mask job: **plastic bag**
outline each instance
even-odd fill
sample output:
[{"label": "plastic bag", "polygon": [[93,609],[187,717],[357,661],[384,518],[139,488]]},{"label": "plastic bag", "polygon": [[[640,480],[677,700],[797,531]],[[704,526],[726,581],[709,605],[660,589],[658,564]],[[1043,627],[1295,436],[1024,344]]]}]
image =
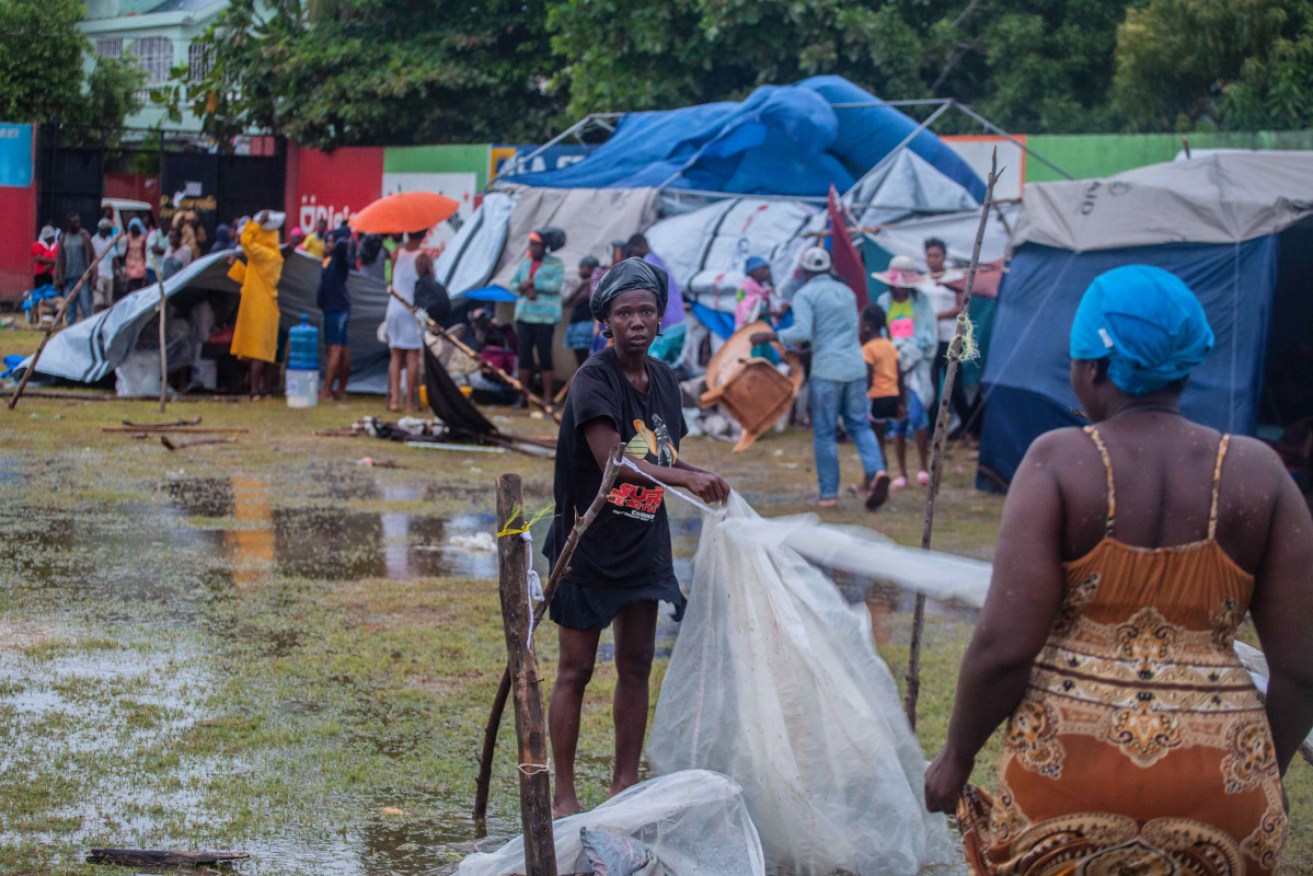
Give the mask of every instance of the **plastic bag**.
[{"label": "plastic bag", "polygon": [[[637,784],[593,810],[555,821],[554,836],[558,873],[578,873],[593,870],[582,851],[581,830],[602,831],[635,839],[646,845],[666,869],[677,876],[764,876],[765,870],[761,841],[749,816],[741,787],[728,777],[704,770],[685,770]],[[523,838],[516,838],[492,853],[478,853],[463,859],[456,876],[508,876],[525,873],[525,852]]]},{"label": "plastic bag", "polygon": [[959,861],[942,816],[927,814],[923,802],[924,756],[904,717],[895,680],[874,650],[869,624],[849,609],[830,579],[781,542],[770,546],[742,531],[759,518],[740,496],[733,494],[723,519],[704,514],[702,535],[694,561],[693,596],[666,673],[650,737],[649,760],[659,773],[695,768],[717,770],[740,783],[771,866],[784,872],[827,876],[837,871],[860,874],[914,874],[931,865],[951,866]]}]

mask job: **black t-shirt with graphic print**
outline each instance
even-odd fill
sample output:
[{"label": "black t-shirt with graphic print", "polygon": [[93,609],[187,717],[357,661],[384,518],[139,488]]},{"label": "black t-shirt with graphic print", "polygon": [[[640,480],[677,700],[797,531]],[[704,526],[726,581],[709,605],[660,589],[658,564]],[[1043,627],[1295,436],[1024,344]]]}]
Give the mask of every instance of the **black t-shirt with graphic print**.
[{"label": "black t-shirt with graphic print", "polygon": [[[596,419],[612,421],[632,456],[657,465],[672,466],[678,457],[679,442],[687,430],[682,414],[680,389],[672,369],[654,358],[647,359],[648,393],[639,393],[623,374],[614,349],[609,347],[586,361],[573,378],[560,428],[556,454],[554,495],[556,514],[544,547],[544,555],[554,563],[577,515],[583,516],[601,486],[602,474],[587,443],[584,427]],[[616,482],[607,504],[585,533],[574,553],[568,580],[581,586],[628,587],[673,577],[671,539],[663,488]]]}]

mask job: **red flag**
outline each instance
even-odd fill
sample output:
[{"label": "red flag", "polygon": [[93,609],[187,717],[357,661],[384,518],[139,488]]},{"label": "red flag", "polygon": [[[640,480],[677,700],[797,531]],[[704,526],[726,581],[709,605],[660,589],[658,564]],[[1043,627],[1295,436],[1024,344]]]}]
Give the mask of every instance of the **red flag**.
[{"label": "red flag", "polygon": [[831,185],[828,202],[828,211],[833,273],[850,286],[856,295],[859,312],[868,305],[866,271],[860,254],[852,242],[840,207],[836,189]]}]

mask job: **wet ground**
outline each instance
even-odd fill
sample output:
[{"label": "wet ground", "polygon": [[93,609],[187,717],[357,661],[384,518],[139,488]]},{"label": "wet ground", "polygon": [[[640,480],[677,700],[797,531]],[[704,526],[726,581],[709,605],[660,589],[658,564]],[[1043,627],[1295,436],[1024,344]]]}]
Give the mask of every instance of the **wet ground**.
[{"label": "wet ground", "polygon": [[[219,475],[182,468],[150,478],[86,471],[75,459],[33,468],[0,456],[1,526],[8,535],[0,648],[0,795],[6,799],[0,849],[21,862],[41,848],[61,867],[72,867],[90,847],[236,848],[253,854],[238,873],[417,874],[443,872],[473,847],[475,829],[469,818],[474,719],[488,708],[486,686],[464,684],[471,658],[497,666],[492,491],[476,487],[444,487],[399,473],[349,466],[310,466],[291,479]],[[468,642],[451,645],[450,663],[441,654],[448,610],[460,612],[438,581],[481,593],[482,618],[483,655],[467,655]],[[909,598],[886,584],[838,576],[845,598],[870,609],[879,641],[890,642]],[[674,509],[679,574],[688,576],[700,520]],[[495,798],[489,832],[495,837],[518,832],[509,779]],[[580,773],[601,785],[609,765],[604,753],[585,752]],[[663,615],[657,657],[668,657],[679,627]],[[544,634],[541,657],[549,667],[554,647]],[[606,640],[598,655],[604,664],[614,656]],[[947,616],[969,619],[968,613],[942,606]]]}]

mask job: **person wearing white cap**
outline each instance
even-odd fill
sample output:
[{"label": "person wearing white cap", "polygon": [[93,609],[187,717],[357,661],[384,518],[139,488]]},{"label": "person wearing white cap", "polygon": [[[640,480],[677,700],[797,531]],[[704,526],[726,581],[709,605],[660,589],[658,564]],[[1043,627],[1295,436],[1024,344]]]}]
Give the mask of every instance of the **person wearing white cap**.
[{"label": "person wearing white cap", "polygon": [[829,251],[819,246],[805,249],[799,262],[804,282],[792,299],[793,325],[778,332],[756,332],[749,338],[755,346],[776,340],[792,345],[809,342],[811,347],[810,395],[814,453],[819,488],[818,507],[835,507],[839,491],[840,471],[837,442],[837,422],[841,417],[863,464],[868,510],[876,510],[886,498],[889,484],[884,461],[867,415],[867,373],[858,333],[859,322],[856,296],[851,288],[830,275],[832,262]]},{"label": "person wearing white cap", "polygon": [[277,344],[280,313],[277,301],[277,291],[284,260],[279,247],[278,231],[285,219],[285,213],[266,210],[258,214],[242,228],[240,235],[241,249],[246,258],[245,262],[235,262],[227,275],[241,286],[241,297],[230,350],[233,356],[250,361],[250,394],[253,400],[262,397],[264,390],[264,365],[277,362]]},{"label": "person wearing white cap", "polygon": [[914,262],[906,256],[895,256],[885,272],[876,272],[872,276],[890,288],[878,298],[879,305],[885,310],[890,337],[899,354],[899,367],[907,392],[906,407],[908,418],[890,424],[889,431],[893,438],[900,471],[891,488],[897,490],[907,487],[906,438],[909,431],[915,434],[920,465],[916,481],[923,486],[928,484],[929,412],[934,397],[933,362],[937,348],[936,315],[929,299],[917,287],[927,279],[918,273]]}]

